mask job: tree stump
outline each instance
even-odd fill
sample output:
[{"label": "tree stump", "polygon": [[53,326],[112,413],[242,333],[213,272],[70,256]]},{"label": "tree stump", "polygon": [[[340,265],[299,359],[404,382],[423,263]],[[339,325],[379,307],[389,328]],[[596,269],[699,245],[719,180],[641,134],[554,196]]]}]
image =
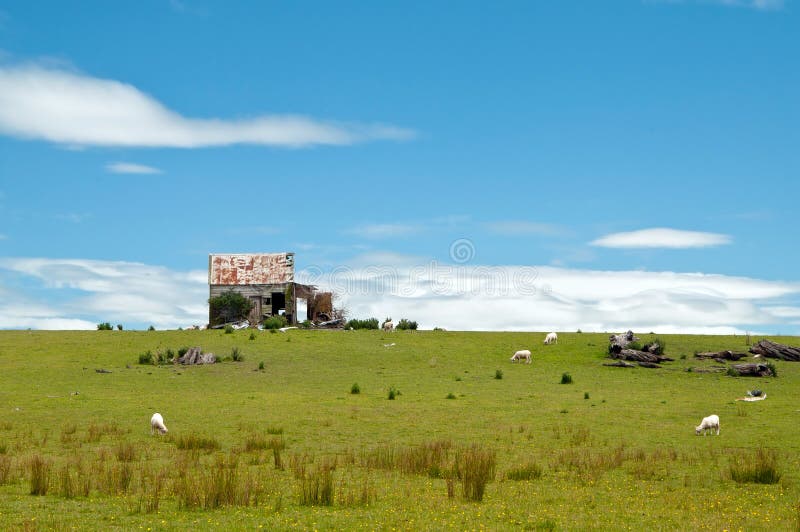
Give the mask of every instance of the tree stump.
[{"label": "tree stump", "polygon": [[748,363],[750,364],[734,364],[729,367],[736,372],[740,376],[765,377],[774,376],[774,374],[767,364]]},{"label": "tree stump", "polygon": [[774,358],[789,361],[800,361],[800,348],[790,346],[776,343],[766,339],[763,339],[749,349],[750,353],[761,355],[768,358]]}]

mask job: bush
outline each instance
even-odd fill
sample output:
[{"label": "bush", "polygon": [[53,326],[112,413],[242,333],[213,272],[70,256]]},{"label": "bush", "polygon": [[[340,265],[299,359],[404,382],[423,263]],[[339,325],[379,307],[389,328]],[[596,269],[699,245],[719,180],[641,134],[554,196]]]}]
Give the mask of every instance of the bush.
[{"label": "bush", "polygon": [[418,326],[417,321],[410,321],[404,318],[399,321],[395,329],[402,330],[417,330]]},{"label": "bush", "polygon": [[393,386],[391,386],[388,392],[388,399],[390,400],[394,400],[397,396],[401,395],[400,391],[398,390]]},{"label": "bush", "polygon": [[655,347],[652,352],[653,354],[660,355],[664,353],[666,342],[659,338],[657,338],[652,341],[645,344],[641,350],[650,352],[649,351],[651,347]]},{"label": "bush", "polygon": [[456,399],[456,395],[451,392],[452,393],[448,393],[448,396],[447,394],[446,399]]},{"label": "bush", "polygon": [[154,331],[156,330],[154,326],[152,325],[151,324],[148,328],[148,331]]},{"label": "bush", "polygon": [[503,371],[499,369],[497,369],[495,373],[495,377],[493,377],[497,380],[501,380],[503,377]]},{"label": "bush", "polygon": [[365,320],[355,319],[351,320],[347,322],[347,327],[356,330],[362,329],[371,330],[379,330],[379,321],[375,318],[370,318]]},{"label": "bush", "polygon": [[354,383],[351,387],[350,393],[353,394],[360,394],[360,386],[356,383]]},{"label": "bush", "polygon": [[243,354],[238,347],[234,346],[231,351],[231,359],[235,362],[240,362],[244,361],[244,356]]},{"label": "bush", "polygon": [[251,332],[249,336],[249,340],[252,341],[256,339],[256,336],[254,332]]},{"label": "bush", "polygon": [[232,290],[228,290],[220,295],[212,298],[208,300],[211,318],[211,326],[246,319],[252,308],[252,303],[248,298]]},{"label": "bush", "polygon": [[312,325],[312,323],[310,320],[306,319],[299,324],[299,327],[303,329],[310,329]]},{"label": "bush", "polygon": [[154,363],[154,358],[152,352],[149,350],[144,353],[139,354],[139,364],[149,365],[153,365]]},{"label": "bush", "polygon": [[50,468],[51,466],[49,461],[37,454],[32,457],[29,462],[30,482],[30,495],[46,495],[48,491],[49,485]]},{"label": "bush", "polygon": [[123,325],[121,324],[117,324],[117,329],[120,331],[124,330],[123,329]]},{"label": "bush", "polygon": [[224,333],[227,334],[233,334],[234,330],[232,326],[233,325],[227,324],[224,328]]},{"label": "bush", "polygon": [[287,326],[287,320],[285,316],[281,315],[274,315],[264,320],[263,325],[265,329],[272,330],[276,330]]},{"label": "bush", "polygon": [[778,376],[777,368],[774,363],[770,362],[768,362],[767,361],[766,366],[771,370],[773,378]]},{"label": "bush", "polygon": [[562,375],[560,383],[563,384],[572,384],[573,380],[570,374],[566,372],[562,374]]},{"label": "bush", "polygon": [[260,361],[258,368],[258,370],[263,371],[264,371],[265,367],[265,365],[264,361]]},{"label": "bush", "polygon": [[104,322],[102,323],[98,323],[97,326],[97,330],[111,330],[113,329],[110,323],[108,322]]}]

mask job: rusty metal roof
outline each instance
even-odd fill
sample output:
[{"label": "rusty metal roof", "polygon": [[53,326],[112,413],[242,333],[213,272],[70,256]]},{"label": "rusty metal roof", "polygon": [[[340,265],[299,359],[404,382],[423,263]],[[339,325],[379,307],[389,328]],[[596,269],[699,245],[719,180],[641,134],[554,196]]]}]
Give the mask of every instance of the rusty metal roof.
[{"label": "rusty metal roof", "polygon": [[209,254],[209,285],[240,285],[263,284],[276,284],[294,282],[294,253],[263,253],[259,254]]}]

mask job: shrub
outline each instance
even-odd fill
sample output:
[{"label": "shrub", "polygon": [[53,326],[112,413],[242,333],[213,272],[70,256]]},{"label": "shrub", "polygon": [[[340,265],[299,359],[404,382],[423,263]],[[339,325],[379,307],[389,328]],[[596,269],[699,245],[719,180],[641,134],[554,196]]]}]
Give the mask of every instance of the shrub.
[{"label": "shrub", "polygon": [[256,337],[255,332],[251,332],[249,336],[249,340],[252,341],[256,339]]},{"label": "shrub", "polygon": [[105,322],[97,324],[97,330],[111,330],[113,329],[110,323],[108,322]]},{"label": "shrub", "polygon": [[353,394],[360,394],[360,386],[356,383],[354,383],[351,387],[350,393]]},{"label": "shrub", "polygon": [[117,326],[116,326],[119,331],[122,331],[123,329],[123,325],[121,324],[117,324]]},{"label": "shrub", "polygon": [[778,375],[777,369],[774,363],[770,362],[767,362],[766,365],[771,371],[773,377],[777,377]]},{"label": "shrub", "polygon": [[743,454],[736,457],[731,461],[728,471],[731,479],[738,483],[775,484],[779,482],[782,475],[777,465],[777,456],[775,451],[759,448],[756,452],[755,457],[749,454],[745,455]]},{"label": "shrub", "polygon": [[391,400],[395,400],[395,398],[401,394],[399,390],[398,390],[393,386],[392,385],[389,389],[388,394],[388,399]]},{"label": "shrub", "polygon": [[233,325],[227,324],[224,328],[224,333],[227,334],[233,334],[234,330],[232,326]]},{"label": "shrub", "polygon": [[151,324],[148,328],[148,331],[154,331],[156,330],[154,326],[152,325]]},{"label": "shrub", "polygon": [[379,330],[379,321],[375,318],[370,318],[365,320],[355,319],[351,320],[347,322],[347,327],[356,330],[362,329],[371,330]]},{"label": "shrub", "polygon": [[265,370],[265,363],[264,361],[260,361],[259,363],[258,370],[263,371]]},{"label": "shrub", "polygon": [[562,375],[560,383],[563,384],[572,384],[573,380],[570,374],[566,372],[562,374]]},{"label": "shrub", "polygon": [[584,399],[587,400],[590,398],[590,394],[587,392],[585,392],[584,395]]},{"label": "shrub", "polygon": [[501,369],[497,369],[495,373],[495,377],[493,377],[497,380],[501,380],[503,377],[503,372]]},{"label": "shrub", "polygon": [[312,323],[310,320],[306,319],[299,324],[299,327],[303,329],[310,329],[312,325]]},{"label": "shrub", "polygon": [[728,366],[726,373],[729,376],[737,377],[741,375],[740,374],[733,366]]},{"label": "shrub", "polygon": [[404,318],[399,321],[395,329],[402,330],[417,330],[418,326],[417,321],[410,321]]},{"label": "shrub", "polygon": [[275,329],[269,329],[269,332],[273,334],[276,334],[277,332],[277,330]]},{"label": "shrub", "polygon": [[240,362],[244,361],[244,356],[243,354],[238,347],[234,346],[231,350],[231,359],[235,362]]},{"label": "shrub", "polygon": [[177,354],[178,358],[180,358],[182,357],[188,352],[189,348],[184,346],[178,349]]},{"label": "shrub", "polygon": [[456,399],[456,395],[451,392],[452,393],[448,393],[448,396],[447,394],[446,399]]},{"label": "shrub", "polygon": [[264,320],[263,324],[264,328],[270,330],[274,330],[282,328],[287,326],[287,320],[285,316],[281,315],[274,315]]},{"label": "shrub", "polygon": [[154,363],[154,358],[152,352],[149,350],[144,353],[139,354],[139,364],[153,365]]},{"label": "shrub", "polygon": [[649,351],[651,347],[654,348],[652,353],[658,355],[662,355],[665,350],[666,342],[660,338],[656,338],[651,342],[646,343],[642,348],[643,351]]},{"label": "shrub", "polygon": [[213,297],[208,300],[212,326],[245,319],[252,309],[252,302],[246,297],[232,290],[228,290],[217,296]]}]

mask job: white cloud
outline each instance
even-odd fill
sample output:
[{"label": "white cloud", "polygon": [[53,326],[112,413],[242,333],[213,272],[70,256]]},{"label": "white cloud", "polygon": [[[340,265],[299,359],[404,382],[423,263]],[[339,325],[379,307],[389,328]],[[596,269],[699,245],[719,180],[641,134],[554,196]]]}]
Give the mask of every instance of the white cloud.
[{"label": "white cloud", "polygon": [[701,248],[729,244],[732,240],[729,235],[715,233],[679,230],[667,228],[653,228],[627,232],[613,233],[594,240],[590,244],[594,246],[613,248],[670,248],[674,249],[685,248]]},{"label": "white cloud", "polygon": [[[20,294],[4,297],[4,303],[0,307],[0,328],[28,327],[41,328],[94,328],[97,322],[106,321],[125,324],[154,325],[159,329],[207,323],[207,271],[177,272],[164,267],[126,262],[72,259],[10,258],[0,260],[0,270],[7,270],[38,280],[50,297],[38,302],[32,301]],[[72,290],[78,291],[79,295],[64,295]]]},{"label": "white cloud", "polygon": [[163,171],[154,167],[133,163],[122,162],[117,162],[106,165],[106,169],[111,173],[124,174],[159,174]]},{"label": "white cloud", "polygon": [[506,235],[526,235],[555,236],[563,234],[565,230],[558,226],[552,224],[526,221],[515,221],[510,220],[504,221],[488,222],[484,224],[487,229],[494,233]]},{"label": "white cloud", "polygon": [[39,139],[66,145],[194,148],[199,147],[250,144],[291,147],[318,145],[347,145],[363,141],[383,139],[398,140],[414,137],[413,131],[388,125],[374,124],[353,124],[325,122],[298,115],[266,115],[242,119],[197,118],[185,117],[133,86],[119,81],[96,78],[60,69],[45,68],[40,66],[21,66],[17,67],[0,67],[0,132],[20,138]]},{"label": "white cloud", "polygon": [[[444,327],[452,330],[605,331],[633,330],[642,332],[724,334],[757,329],[798,333],[800,311],[800,282],[770,281],[743,277],[698,273],[587,270],[539,266],[458,266],[394,254],[373,254],[356,257],[349,267],[341,266],[325,274],[314,268],[298,272],[297,279],[334,291],[349,310],[350,317],[391,316],[416,320],[423,328]],[[74,259],[16,258],[0,260],[0,328],[94,328],[97,322],[121,323],[126,326],[168,328],[206,323],[208,290],[206,270],[177,271],[158,266],[127,262]],[[27,279],[36,285],[30,290],[38,299],[2,288],[3,271],[18,279]]]},{"label": "white cloud", "polygon": [[[335,292],[348,309],[351,317],[362,317],[392,315],[417,320],[425,329],[437,326],[455,330],[562,330],[609,331],[628,330],[717,334],[744,330],[758,324],[764,328],[775,327],[786,329],[792,322],[770,309],[769,305],[800,294],[800,283],[770,281],[741,277],[696,273],[585,270],[550,267],[502,266],[460,266],[432,263],[409,266],[394,260],[367,266],[360,262],[350,269],[340,267],[331,275],[320,275],[317,271],[308,281]],[[794,314],[782,311],[788,318]]]}]

